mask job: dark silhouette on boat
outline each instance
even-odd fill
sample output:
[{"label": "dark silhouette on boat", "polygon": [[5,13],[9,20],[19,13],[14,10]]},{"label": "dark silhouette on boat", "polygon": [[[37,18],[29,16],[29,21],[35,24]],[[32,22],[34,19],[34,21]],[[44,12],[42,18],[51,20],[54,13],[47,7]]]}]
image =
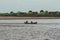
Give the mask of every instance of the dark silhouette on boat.
[{"label": "dark silhouette on boat", "polygon": [[33,22],[31,21],[30,23],[27,21],[23,23],[25,24],[37,24],[37,22]]}]

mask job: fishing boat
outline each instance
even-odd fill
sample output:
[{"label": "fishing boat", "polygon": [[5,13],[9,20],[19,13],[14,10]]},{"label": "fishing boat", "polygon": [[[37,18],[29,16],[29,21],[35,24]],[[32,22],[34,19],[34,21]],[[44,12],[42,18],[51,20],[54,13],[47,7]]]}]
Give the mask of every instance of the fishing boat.
[{"label": "fishing boat", "polygon": [[30,23],[27,21],[23,23],[25,24],[37,24],[37,22],[33,22],[31,21]]}]

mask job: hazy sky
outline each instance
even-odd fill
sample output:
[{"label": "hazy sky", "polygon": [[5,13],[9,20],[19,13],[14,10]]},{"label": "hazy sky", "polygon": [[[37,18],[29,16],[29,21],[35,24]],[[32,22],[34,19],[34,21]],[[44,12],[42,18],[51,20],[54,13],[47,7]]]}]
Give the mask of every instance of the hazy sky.
[{"label": "hazy sky", "polygon": [[52,11],[57,10],[55,11],[60,10],[60,0],[0,0],[0,12],[6,12],[15,11],[13,12],[22,11],[26,11],[30,10],[35,11],[40,11],[41,9],[46,10],[50,10],[48,11],[54,10]]}]

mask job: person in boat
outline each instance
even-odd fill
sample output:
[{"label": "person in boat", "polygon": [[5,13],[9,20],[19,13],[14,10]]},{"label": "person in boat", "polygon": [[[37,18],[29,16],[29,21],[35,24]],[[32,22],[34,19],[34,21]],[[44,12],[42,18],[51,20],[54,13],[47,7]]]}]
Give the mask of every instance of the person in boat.
[{"label": "person in boat", "polygon": [[32,20],[31,23],[32,24],[33,24]]},{"label": "person in boat", "polygon": [[37,24],[37,22],[32,22],[31,20],[31,24]]},{"label": "person in boat", "polygon": [[29,22],[27,21],[23,23],[27,24]]}]

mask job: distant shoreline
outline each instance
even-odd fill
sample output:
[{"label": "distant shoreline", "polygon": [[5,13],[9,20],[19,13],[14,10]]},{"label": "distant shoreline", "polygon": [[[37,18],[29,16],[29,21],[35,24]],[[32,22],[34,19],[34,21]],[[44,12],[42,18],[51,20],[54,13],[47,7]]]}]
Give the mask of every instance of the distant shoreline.
[{"label": "distant shoreline", "polygon": [[0,17],[0,20],[15,20],[26,19],[60,19],[60,17],[10,17],[6,16],[8,17]]}]

